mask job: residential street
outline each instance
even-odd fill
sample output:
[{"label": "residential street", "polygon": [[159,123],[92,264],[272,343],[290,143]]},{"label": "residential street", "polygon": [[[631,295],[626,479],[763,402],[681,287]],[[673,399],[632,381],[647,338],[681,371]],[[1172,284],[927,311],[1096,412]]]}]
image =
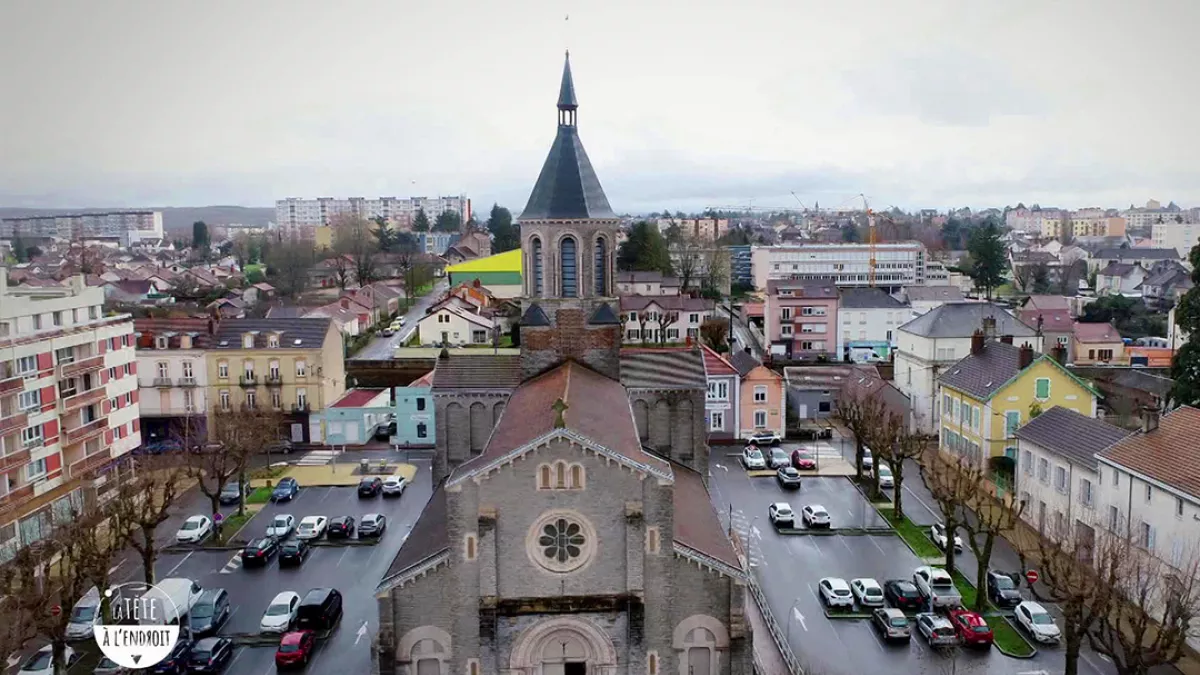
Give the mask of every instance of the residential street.
[{"label": "residential street", "polygon": [[763,357],[763,351],[762,346],[754,337],[749,329],[729,306],[724,304],[719,306],[722,311],[718,312],[718,317],[724,320],[728,320],[732,314],[732,337],[736,342],[735,349],[742,349],[748,346],[751,348],[753,356],[761,361]]},{"label": "residential street", "polygon": [[448,278],[437,279],[430,292],[414,300],[413,306],[404,314],[405,322],[402,330],[390,337],[378,335],[374,338],[356,354],[351,358],[365,360],[386,360],[392,358],[396,347],[404,345],[416,330],[416,323],[426,312],[448,289]]}]

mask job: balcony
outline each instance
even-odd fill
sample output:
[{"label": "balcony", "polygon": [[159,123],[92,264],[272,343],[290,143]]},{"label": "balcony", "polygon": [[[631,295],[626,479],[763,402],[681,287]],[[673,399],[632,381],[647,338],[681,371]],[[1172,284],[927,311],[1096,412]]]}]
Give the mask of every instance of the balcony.
[{"label": "balcony", "polygon": [[268,387],[278,387],[282,386],[282,378],[280,372],[274,372],[272,373],[268,373],[265,377],[265,382]]},{"label": "balcony", "polygon": [[156,377],[153,381],[153,387],[159,387],[168,388],[173,386],[172,378],[166,377]]},{"label": "balcony", "polygon": [[301,402],[291,405],[291,412],[296,413],[308,413],[310,410],[310,406],[308,402]]},{"label": "balcony", "polygon": [[61,410],[65,412],[102,401],[106,398],[106,390],[102,387],[97,387],[82,393],[66,397],[61,400]]},{"label": "balcony", "polygon": [[82,459],[72,463],[69,467],[69,478],[79,478],[91,471],[99,468],[107,464],[112,459],[110,446],[103,445],[100,450],[87,455]]},{"label": "balcony", "polygon": [[16,410],[9,413],[3,413],[7,416],[0,417],[0,435],[18,429],[23,429],[27,421],[27,414]]},{"label": "balcony", "polygon": [[0,457],[0,473],[5,473],[12,469],[23,466],[29,462],[30,458],[30,451],[26,449],[20,449],[6,454]]},{"label": "balcony", "polygon": [[256,404],[247,403],[243,403],[239,405],[242,412],[255,412],[260,410],[260,406]]},{"label": "balcony", "polygon": [[13,391],[19,390],[23,388],[25,379],[25,375],[17,375],[0,381],[0,395]]},{"label": "balcony", "polygon": [[177,384],[180,387],[193,387],[197,386],[195,377],[180,377]]},{"label": "balcony", "polygon": [[28,484],[10,491],[9,493],[0,497],[0,509],[15,504],[21,503],[34,496],[34,488],[33,484]]},{"label": "balcony", "polygon": [[102,417],[91,422],[87,423],[71,428],[65,429],[63,433],[65,444],[72,445],[83,441],[98,435],[108,428],[108,424],[107,419]]},{"label": "balcony", "polygon": [[102,370],[105,366],[104,355],[99,355],[65,364],[60,364],[60,377],[66,377],[75,376],[86,372]]},{"label": "balcony", "polygon": [[253,387],[258,385],[258,377],[252,373],[245,373],[239,379],[240,385],[246,387]]}]

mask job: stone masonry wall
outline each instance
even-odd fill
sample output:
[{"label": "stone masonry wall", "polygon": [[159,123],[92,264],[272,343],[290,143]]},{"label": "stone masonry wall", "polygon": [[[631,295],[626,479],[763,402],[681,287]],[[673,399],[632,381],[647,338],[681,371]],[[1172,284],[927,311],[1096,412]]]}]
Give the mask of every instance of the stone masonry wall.
[{"label": "stone masonry wall", "polygon": [[521,348],[523,379],[527,380],[552,368],[568,359],[573,359],[613,379],[619,379],[620,325],[591,326],[587,322],[599,302],[574,299],[544,299],[536,300],[552,324],[546,327],[521,326]]}]

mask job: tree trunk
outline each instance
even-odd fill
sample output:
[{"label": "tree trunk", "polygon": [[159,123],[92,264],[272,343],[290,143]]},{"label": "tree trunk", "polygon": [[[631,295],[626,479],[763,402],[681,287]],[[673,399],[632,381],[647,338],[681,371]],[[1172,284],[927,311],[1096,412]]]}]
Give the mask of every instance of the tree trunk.
[{"label": "tree trunk", "polygon": [[1074,625],[1074,621],[1064,618],[1066,624],[1064,634],[1064,652],[1065,658],[1064,675],[1077,675],[1079,666],[1079,656],[1082,644],[1082,635]]},{"label": "tree trunk", "polygon": [[855,459],[856,480],[861,483],[863,475],[864,445],[855,433],[856,452]]},{"label": "tree trunk", "polygon": [[[65,649],[66,645],[64,640],[59,639],[52,640],[52,662],[55,675],[67,675],[68,671],[66,660]],[[63,611],[69,611],[64,608]]]},{"label": "tree trunk", "polygon": [[144,583],[151,585],[155,583],[155,577],[154,566],[157,556],[157,550],[154,539],[155,531],[156,528],[142,526],[143,549],[139,552],[142,559],[143,573]]},{"label": "tree trunk", "polygon": [[[976,553],[977,561],[976,598],[974,610],[981,614],[985,611],[987,604],[987,574],[995,538],[995,534],[987,533],[982,555]],[[950,544],[952,548],[952,538]]]},{"label": "tree trunk", "polygon": [[948,574],[953,575],[956,569],[956,559],[954,541],[954,536],[957,529],[957,523],[953,519],[945,518],[946,535],[945,550],[946,561],[945,568]]},{"label": "tree trunk", "polygon": [[894,484],[893,491],[893,499],[894,515],[898,523],[903,518],[902,501],[903,475],[903,460],[901,459],[896,466],[892,467]]},{"label": "tree trunk", "polygon": [[238,516],[244,516],[245,512],[245,508],[246,496],[244,492],[244,488],[247,483],[247,479],[245,469],[239,472],[238,481],[238,488],[240,492],[240,497],[238,503]]}]

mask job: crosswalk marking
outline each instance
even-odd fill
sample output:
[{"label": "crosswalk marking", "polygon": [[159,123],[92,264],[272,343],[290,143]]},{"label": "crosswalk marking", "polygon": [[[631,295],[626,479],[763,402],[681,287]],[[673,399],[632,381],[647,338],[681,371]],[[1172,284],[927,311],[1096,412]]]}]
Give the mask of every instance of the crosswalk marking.
[{"label": "crosswalk marking", "polygon": [[220,572],[222,574],[230,574],[232,573],[242,566],[242,553],[239,552],[234,555]]},{"label": "crosswalk marking", "polygon": [[327,465],[333,460],[337,453],[333,451],[323,450],[316,450],[308,453],[294,463],[298,466],[323,466]]}]

